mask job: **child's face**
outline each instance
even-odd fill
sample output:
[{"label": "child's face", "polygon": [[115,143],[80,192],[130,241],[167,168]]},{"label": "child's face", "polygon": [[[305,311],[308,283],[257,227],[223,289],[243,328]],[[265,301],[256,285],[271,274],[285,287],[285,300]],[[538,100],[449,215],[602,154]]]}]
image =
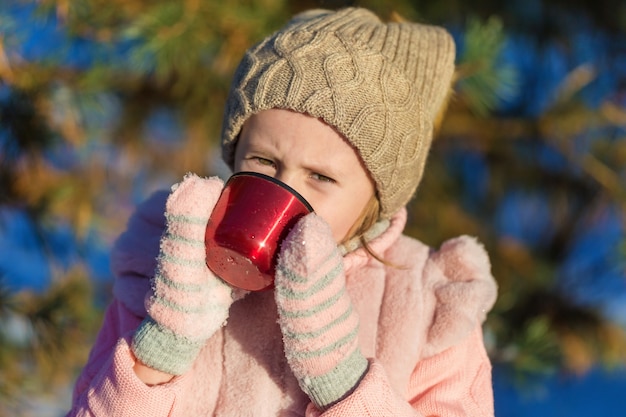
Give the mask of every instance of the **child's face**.
[{"label": "child's face", "polygon": [[331,227],[335,241],[340,242],[344,239],[374,193],[374,185],[356,152],[334,129],[320,120],[304,114],[278,109],[264,110],[252,116],[244,123],[236,149],[234,171],[250,171],[262,173],[273,177],[287,184],[299,192],[311,205],[317,214],[327,221]]}]

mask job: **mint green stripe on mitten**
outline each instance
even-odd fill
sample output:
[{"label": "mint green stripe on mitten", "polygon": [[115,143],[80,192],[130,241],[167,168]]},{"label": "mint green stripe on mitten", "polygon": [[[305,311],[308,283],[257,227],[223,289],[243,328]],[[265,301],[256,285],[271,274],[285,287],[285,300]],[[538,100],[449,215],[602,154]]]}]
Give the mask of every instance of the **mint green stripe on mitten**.
[{"label": "mint green stripe on mitten", "polygon": [[136,357],[144,364],[154,369],[157,369],[172,375],[180,375],[186,372],[190,367],[199,352],[205,343],[204,339],[195,341],[178,335],[166,328],[161,326],[148,316],[141,324],[134,336],[132,343],[132,349]]},{"label": "mint green stripe on mitten", "polygon": [[230,306],[233,301],[233,289],[209,270],[206,264],[206,255],[204,241],[206,225],[223,188],[223,182],[216,178],[206,179],[188,173],[181,183],[173,187],[166,203],[166,227],[161,238],[156,270],[151,280],[152,286],[145,303],[147,316],[135,332],[131,346],[133,352],[139,361],[152,368],[173,375],[180,375],[191,368],[198,354],[211,336],[223,326],[227,319]]},{"label": "mint green stripe on mitten", "polygon": [[304,390],[315,404],[324,409],[351,393],[356,386],[354,381],[359,381],[366,372],[369,365],[367,359],[361,354],[359,350],[355,350],[350,356],[340,363],[328,373],[318,376],[311,376],[303,378],[301,384],[305,387]]},{"label": "mint green stripe on mitten", "polygon": [[309,214],[299,221],[282,244],[277,264],[275,282],[275,297],[278,309],[280,327],[282,331],[286,358],[302,389],[317,407],[324,409],[348,396],[357,386],[367,371],[369,361],[361,354],[358,342],[358,317],[346,289],[342,258],[327,223],[316,214]]}]

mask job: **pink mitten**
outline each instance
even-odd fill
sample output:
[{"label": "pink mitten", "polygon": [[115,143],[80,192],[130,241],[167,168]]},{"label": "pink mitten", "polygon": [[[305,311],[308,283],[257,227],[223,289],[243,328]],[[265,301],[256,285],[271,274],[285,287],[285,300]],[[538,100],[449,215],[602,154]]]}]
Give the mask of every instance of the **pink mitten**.
[{"label": "pink mitten", "polygon": [[282,244],[276,270],[275,285],[275,294],[287,360],[302,389],[319,408],[323,409],[344,398],[357,386],[367,369],[368,363],[358,347],[358,318],[346,291],[342,257],[332,236],[330,226],[320,217],[312,212],[299,221]]},{"label": "pink mitten", "polygon": [[162,237],[155,275],[152,281],[152,292],[146,300],[147,316],[135,333],[132,344],[132,349],[136,357],[147,366],[174,375],[179,375],[188,370],[208,338],[225,323],[233,297],[233,289],[214,275],[206,266],[204,238],[206,224],[223,188],[223,182],[217,178],[204,179],[192,174],[187,174],[182,182],[174,186],[166,204],[166,227]]}]

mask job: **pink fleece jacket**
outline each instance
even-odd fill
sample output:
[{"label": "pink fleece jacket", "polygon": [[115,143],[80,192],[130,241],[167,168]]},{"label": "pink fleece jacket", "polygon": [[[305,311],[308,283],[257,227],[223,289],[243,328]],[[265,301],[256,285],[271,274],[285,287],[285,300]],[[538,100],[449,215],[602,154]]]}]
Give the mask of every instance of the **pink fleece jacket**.
[{"label": "pink fleece jacket", "polygon": [[402,234],[406,219],[406,210],[397,214],[386,231],[371,242],[371,248],[393,266],[381,264],[360,248],[344,256],[348,292],[360,319],[359,344],[370,365],[365,377],[350,395],[324,412],[316,409],[301,390],[284,357],[282,337],[277,321],[277,311],[272,291],[252,293],[232,305],[227,324],[208,341],[189,372],[163,385],[148,387],[137,378],[132,369],[135,360],[129,348],[133,333],[145,315],[144,298],[149,288],[164,222],[164,206],[167,192],[154,195],[138,209],[112,251],[112,267],[116,278],[113,301],[106,311],[104,322],[86,365],[75,385],[72,408],[67,416],[182,416],[474,416],[494,416],[491,380],[491,366],[483,344],[481,326],[496,297],[496,285],[490,273],[489,260],[482,246],[472,238],[464,236],[445,242],[438,252]]}]

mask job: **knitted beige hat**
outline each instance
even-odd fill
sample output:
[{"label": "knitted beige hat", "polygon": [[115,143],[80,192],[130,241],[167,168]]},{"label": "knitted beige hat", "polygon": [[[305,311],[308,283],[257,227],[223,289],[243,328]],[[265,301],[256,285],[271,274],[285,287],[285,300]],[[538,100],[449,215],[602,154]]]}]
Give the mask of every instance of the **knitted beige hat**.
[{"label": "knitted beige hat", "polygon": [[296,15],[285,27],[248,50],[235,73],[225,111],[222,135],[222,153],[225,161],[232,169],[237,138],[245,120],[253,114],[271,108],[288,109],[320,118],[339,132],[356,148],[375,182],[381,206],[380,218],[389,218],[410,200],[420,181],[432,138],[433,122],[450,88],[454,67],[454,40],[443,28],[413,23],[384,23],[369,10],[358,8],[348,8],[337,11],[315,10]]}]

